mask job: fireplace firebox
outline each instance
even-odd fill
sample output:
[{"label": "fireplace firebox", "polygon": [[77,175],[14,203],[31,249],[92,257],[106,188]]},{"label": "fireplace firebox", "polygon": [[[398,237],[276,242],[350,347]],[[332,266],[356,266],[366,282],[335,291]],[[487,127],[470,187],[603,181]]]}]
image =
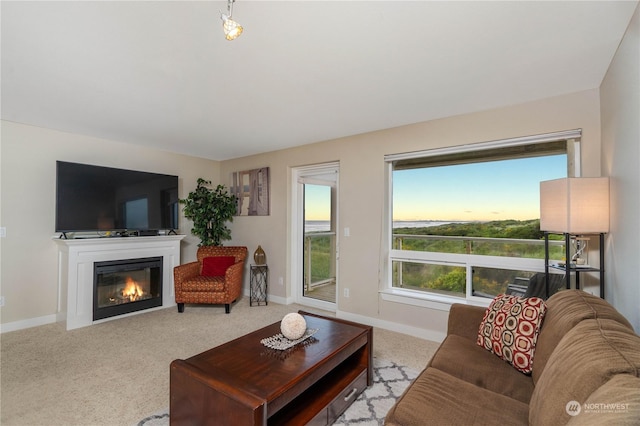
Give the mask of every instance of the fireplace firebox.
[{"label": "fireplace firebox", "polygon": [[147,258],[115,260],[115,261],[94,262],[94,298],[93,321],[155,307],[162,306],[163,270],[163,257],[149,257]]}]

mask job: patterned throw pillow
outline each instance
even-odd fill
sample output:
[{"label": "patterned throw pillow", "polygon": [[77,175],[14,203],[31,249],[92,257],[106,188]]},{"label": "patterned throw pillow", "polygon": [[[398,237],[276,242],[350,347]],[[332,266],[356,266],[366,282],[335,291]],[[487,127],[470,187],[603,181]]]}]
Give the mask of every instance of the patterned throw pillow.
[{"label": "patterned throw pillow", "polygon": [[544,301],[538,297],[526,298],[501,294],[492,301],[486,312],[480,325],[477,344],[495,354],[512,365],[516,369],[526,374],[530,374],[532,370],[534,352],[539,331],[547,309]]}]

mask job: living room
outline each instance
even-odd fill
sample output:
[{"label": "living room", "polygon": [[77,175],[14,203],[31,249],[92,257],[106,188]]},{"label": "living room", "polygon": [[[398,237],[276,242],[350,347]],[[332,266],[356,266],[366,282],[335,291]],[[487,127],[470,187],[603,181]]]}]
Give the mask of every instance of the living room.
[{"label": "living room", "polygon": [[[435,341],[441,341],[447,331],[448,305],[425,307],[384,300],[380,293],[382,283],[379,271],[385,204],[384,155],[477,143],[576,129],[582,129],[581,167],[583,176],[607,176],[611,178],[611,230],[606,237],[606,299],[630,321],[636,331],[640,330],[640,289],[636,278],[640,272],[636,256],[640,231],[640,132],[637,118],[640,114],[639,44],[640,16],[636,7],[628,28],[599,85],[575,92],[562,92],[550,97],[398,126],[235,158],[218,160],[172,152],[169,148],[137,145],[110,138],[58,130],[47,126],[26,124],[2,118],[0,222],[7,235],[0,239],[1,271],[0,294],[6,303],[0,308],[2,333],[63,321],[58,283],[58,249],[54,242],[55,204],[55,161],[60,160],[179,175],[179,196],[185,197],[200,177],[228,186],[231,172],[270,167],[271,210],[268,216],[237,216],[231,224],[232,239],[228,244],[247,246],[252,252],[259,244],[266,250],[270,279],[269,300],[284,304],[293,302],[292,287],[297,282],[291,275],[290,231],[291,169],[300,166],[338,161],[340,165],[340,228],[350,228],[350,236],[341,239],[339,266],[341,285],[349,285],[350,297],[338,290],[335,316]],[[199,239],[189,234],[190,223],[181,216],[179,233],[186,235],[181,246],[181,263],[194,260]]]}]

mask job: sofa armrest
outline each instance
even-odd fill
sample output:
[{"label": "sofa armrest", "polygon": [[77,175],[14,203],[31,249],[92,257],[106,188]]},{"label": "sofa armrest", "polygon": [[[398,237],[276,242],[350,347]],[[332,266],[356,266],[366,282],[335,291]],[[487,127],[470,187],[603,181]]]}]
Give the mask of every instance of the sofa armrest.
[{"label": "sofa armrest", "polygon": [[486,311],[484,307],[462,304],[452,304],[450,310],[448,320],[448,327],[447,334],[453,334],[476,341],[479,331],[479,327]]}]

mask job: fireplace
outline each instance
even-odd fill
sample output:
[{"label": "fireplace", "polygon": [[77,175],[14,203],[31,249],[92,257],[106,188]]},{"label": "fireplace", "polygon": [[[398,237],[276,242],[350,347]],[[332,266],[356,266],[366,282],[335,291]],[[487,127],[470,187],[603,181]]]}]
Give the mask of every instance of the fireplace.
[{"label": "fireplace", "polygon": [[163,282],[163,256],[144,258],[94,262],[93,321],[164,305],[163,304],[162,294]]}]

